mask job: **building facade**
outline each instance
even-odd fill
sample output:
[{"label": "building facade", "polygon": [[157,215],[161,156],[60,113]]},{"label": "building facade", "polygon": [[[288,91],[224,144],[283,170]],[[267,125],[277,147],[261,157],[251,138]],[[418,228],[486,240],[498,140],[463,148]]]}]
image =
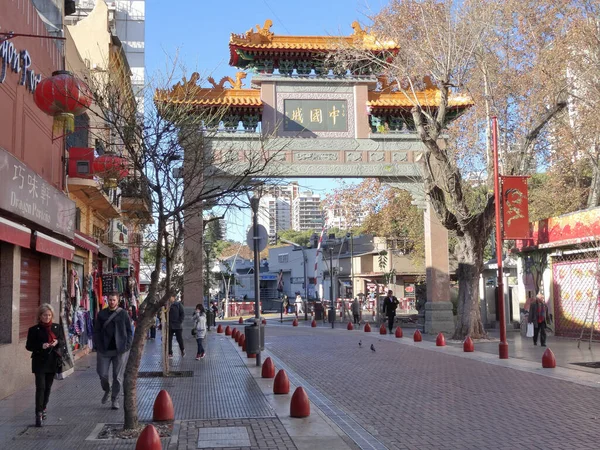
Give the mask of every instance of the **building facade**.
[{"label": "building facade", "polygon": [[[61,309],[61,293],[66,262],[73,259],[75,252],[73,242],[75,235],[76,205],[65,193],[64,139],[52,135],[53,120],[35,105],[33,98],[37,83],[57,70],[63,69],[62,42],[52,39],[0,36],[0,115],[3,119],[0,123],[0,311],[0,399],[34,382],[31,372],[30,353],[26,351],[25,344],[28,328],[37,323],[37,308],[42,303],[50,303],[58,314]],[[0,26],[3,31],[11,30],[16,33],[53,37],[53,25],[45,23],[35,6],[46,6],[48,11],[57,11],[57,17],[62,17],[62,4],[54,2],[10,1],[0,2]]]},{"label": "building facade", "polygon": [[301,192],[293,201],[292,208],[292,229],[299,231],[320,230],[323,226],[324,221],[320,195],[310,191]]}]

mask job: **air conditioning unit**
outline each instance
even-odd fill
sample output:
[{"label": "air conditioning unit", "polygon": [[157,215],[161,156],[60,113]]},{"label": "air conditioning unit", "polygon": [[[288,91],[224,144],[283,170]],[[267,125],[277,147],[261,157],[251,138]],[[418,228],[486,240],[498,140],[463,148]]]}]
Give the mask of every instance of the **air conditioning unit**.
[{"label": "air conditioning unit", "polygon": [[94,158],[94,149],[92,148],[69,147],[68,176],[74,178],[86,178],[90,179],[93,178],[92,171],[92,165]]}]

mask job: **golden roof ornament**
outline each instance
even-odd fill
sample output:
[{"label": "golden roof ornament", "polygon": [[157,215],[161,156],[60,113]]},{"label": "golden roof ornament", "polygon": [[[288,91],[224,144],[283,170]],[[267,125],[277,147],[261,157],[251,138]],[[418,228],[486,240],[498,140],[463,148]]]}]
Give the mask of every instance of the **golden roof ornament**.
[{"label": "golden roof ornament", "polygon": [[262,28],[258,23],[256,26],[257,31],[255,32],[253,28],[249,29],[244,35],[237,35],[233,34],[232,37],[240,38],[246,40],[252,44],[258,44],[271,43],[274,33],[270,31],[271,26],[272,28],[273,23],[271,19],[266,19]]},{"label": "golden roof ornament", "polygon": [[226,81],[231,85],[231,89],[238,90],[242,88],[243,84],[242,80],[246,78],[247,74],[242,71],[238,71],[235,76],[236,76],[235,80],[229,76],[223,77],[217,84],[213,77],[208,77],[207,81],[212,84],[213,88],[216,90],[221,90],[225,89],[224,84]]}]

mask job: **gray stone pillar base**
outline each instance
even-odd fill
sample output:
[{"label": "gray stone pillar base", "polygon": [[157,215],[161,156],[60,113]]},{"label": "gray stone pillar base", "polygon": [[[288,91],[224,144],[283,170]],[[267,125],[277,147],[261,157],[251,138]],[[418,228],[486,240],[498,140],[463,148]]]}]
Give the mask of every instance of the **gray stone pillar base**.
[{"label": "gray stone pillar base", "polygon": [[455,330],[455,323],[453,313],[453,306],[451,302],[447,301],[439,301],[431,302],[429,301],[425,303],[425,320],[424,331],[428,334],[437,334],[440,332],[447,334],[453,334]]}]

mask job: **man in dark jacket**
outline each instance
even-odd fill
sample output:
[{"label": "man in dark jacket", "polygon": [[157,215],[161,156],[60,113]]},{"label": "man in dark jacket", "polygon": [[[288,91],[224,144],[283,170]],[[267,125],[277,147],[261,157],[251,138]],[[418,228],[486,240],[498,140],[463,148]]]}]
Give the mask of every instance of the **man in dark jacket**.
[{"label": "man in dark jacket", "polygon": [[388,290],[388,292],[383,304],[383,313],[387,315],[388,319],[388,326],[390,334],[392,334],[396,312],[397,306],[398,308],[399,303],[398,299],[394,296],[392,290]]},{"label": "man in dark jacket", "polygon": [[169,323],[168,346],[169,359],[173,357],[172,344],[172,338],[175,334],[182,356],[185,356],[183,336],[183,323],[185,314],[183,306],[180,302],[176,300],[175,296],[171,296],[170,301],[171,303],[169,311]]},{"label": "man in dark jacket", "polygon": [[[110,397],[112,401],[111,408],[117,410],[119,406],[118,396],[120,392],[126,363],[132,343],[132,325],[128,314],[125,309],[118,307],[119,299],[118,293],[111,293],[108,297],[108,307],[100,311],[97,316],[94,327],[94,346],[97,352],[97,370],[104,393],[101,404],[105,404]],[[109,380],[109,372],[111,363],[113,376],[112,389]]]},{"label": "man in dark jacket", "polygon": [[542,348],[546,346],[546,325],[548,318],[548,310],[543,294],[537,294],[535,302],[530,304],[528,319],[528,323],[533,323],[534,327],[534,334],[533,339],[534,345],[537,345],[538,335],[539,335]]}]

